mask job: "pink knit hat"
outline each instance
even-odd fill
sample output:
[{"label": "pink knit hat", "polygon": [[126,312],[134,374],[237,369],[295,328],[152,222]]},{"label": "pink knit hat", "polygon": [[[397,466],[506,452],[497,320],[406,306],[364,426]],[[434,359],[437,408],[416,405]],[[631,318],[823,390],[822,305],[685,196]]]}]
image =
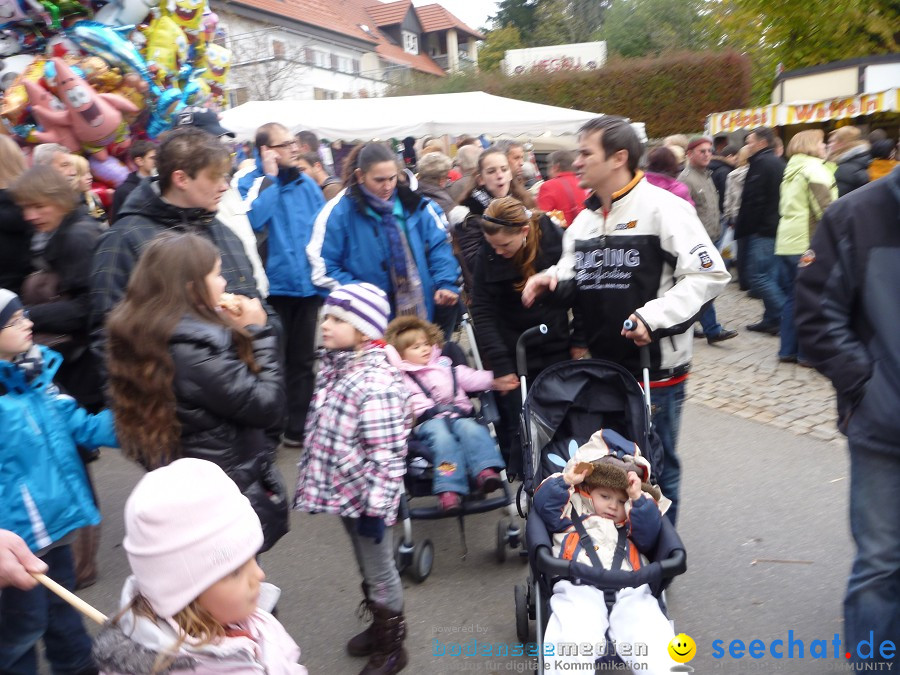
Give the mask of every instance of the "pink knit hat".
[{"label": "pink knit hat", "polygon": [[125,507],[126,535],[123,544],[139,590],[161,618],[170,618],[184,608],[215,583],[240,567],[257,554],[263,543],[263,534],[259,519],[247,498],[242,495],[237,486],[217,465],[204,460],[185,458],[151,472],[143,477],[130,496]]}]

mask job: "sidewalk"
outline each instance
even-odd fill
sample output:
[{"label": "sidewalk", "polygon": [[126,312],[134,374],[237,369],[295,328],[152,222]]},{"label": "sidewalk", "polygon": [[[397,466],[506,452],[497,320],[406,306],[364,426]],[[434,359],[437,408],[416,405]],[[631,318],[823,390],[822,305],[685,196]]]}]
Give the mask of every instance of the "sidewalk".
[{"label": "sidewalk", "polygon": [[740,336],[716,345],[709,345],[705,339],[695,339],[692,372],[688,382],[688,396],[691,401],[712,408],[820,440],[843,443],[843,435],[837,430],[835,396],[830,382],[816,371],[793,364],[781,364],[777,358],[779,338],[747,331],[745,326],[758,322],[762,314],[762,303],[739,290],[738,283],[731,283],[715,303],[719,322],[726,328],[739,330]]}]

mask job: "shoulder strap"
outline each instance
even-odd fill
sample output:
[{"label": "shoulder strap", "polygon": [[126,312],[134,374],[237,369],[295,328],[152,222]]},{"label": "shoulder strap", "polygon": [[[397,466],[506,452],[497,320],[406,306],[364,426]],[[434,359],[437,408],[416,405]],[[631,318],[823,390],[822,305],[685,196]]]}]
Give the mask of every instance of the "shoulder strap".
[{"label": "shoulder strap", "polygon": [[583,549],[584,549],[593,566],[600,569],[604,569],[602,564],[596,551],[592,540],[585,528],[582,521],[583,517],[579,514],[575,513],[573,508],[572,517],[572,523],[581,541]]}]

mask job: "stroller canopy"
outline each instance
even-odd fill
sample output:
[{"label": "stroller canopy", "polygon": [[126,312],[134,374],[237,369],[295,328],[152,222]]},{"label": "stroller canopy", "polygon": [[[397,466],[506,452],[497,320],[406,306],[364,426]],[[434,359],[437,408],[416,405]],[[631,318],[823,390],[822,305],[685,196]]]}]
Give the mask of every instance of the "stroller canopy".
[{"label": "stroller canopy", "polygon": [[582,360],[559,363],[543,371],[533,382],[523,407],[522,430],[523,463],[525,468],[525,488],[530,491],[550,474],[560,471],[570,456],[570,448],[582,445],[600,428],[613,429],[638,445],[653,467],[654,473],[658,472],[650,439],[650,426],[641,387],[629,372],[616,364],[600,360]]}]

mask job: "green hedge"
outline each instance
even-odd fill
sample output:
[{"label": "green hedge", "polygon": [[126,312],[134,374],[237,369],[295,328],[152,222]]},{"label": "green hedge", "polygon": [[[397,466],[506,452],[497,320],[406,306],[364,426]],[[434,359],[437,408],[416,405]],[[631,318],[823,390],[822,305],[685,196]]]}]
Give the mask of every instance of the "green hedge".
[{"label": "green hedge", "polygon": [[445,78],[417,77],[404,84],[393,87],[388,94],[393,96],[482,90],[495,95],[599,113],[622,115],[646,124],[648,136],[655,138],[677,133],[690,133],[702,130],[707,114],[747,107],[750,101],[751,75],[750,61],[745,55],[729,52],[676,53],[650,59],[626,59],[612,60],[599,70],[580,72],[532,73],[509,77],[494,73],[460,74]]}]

